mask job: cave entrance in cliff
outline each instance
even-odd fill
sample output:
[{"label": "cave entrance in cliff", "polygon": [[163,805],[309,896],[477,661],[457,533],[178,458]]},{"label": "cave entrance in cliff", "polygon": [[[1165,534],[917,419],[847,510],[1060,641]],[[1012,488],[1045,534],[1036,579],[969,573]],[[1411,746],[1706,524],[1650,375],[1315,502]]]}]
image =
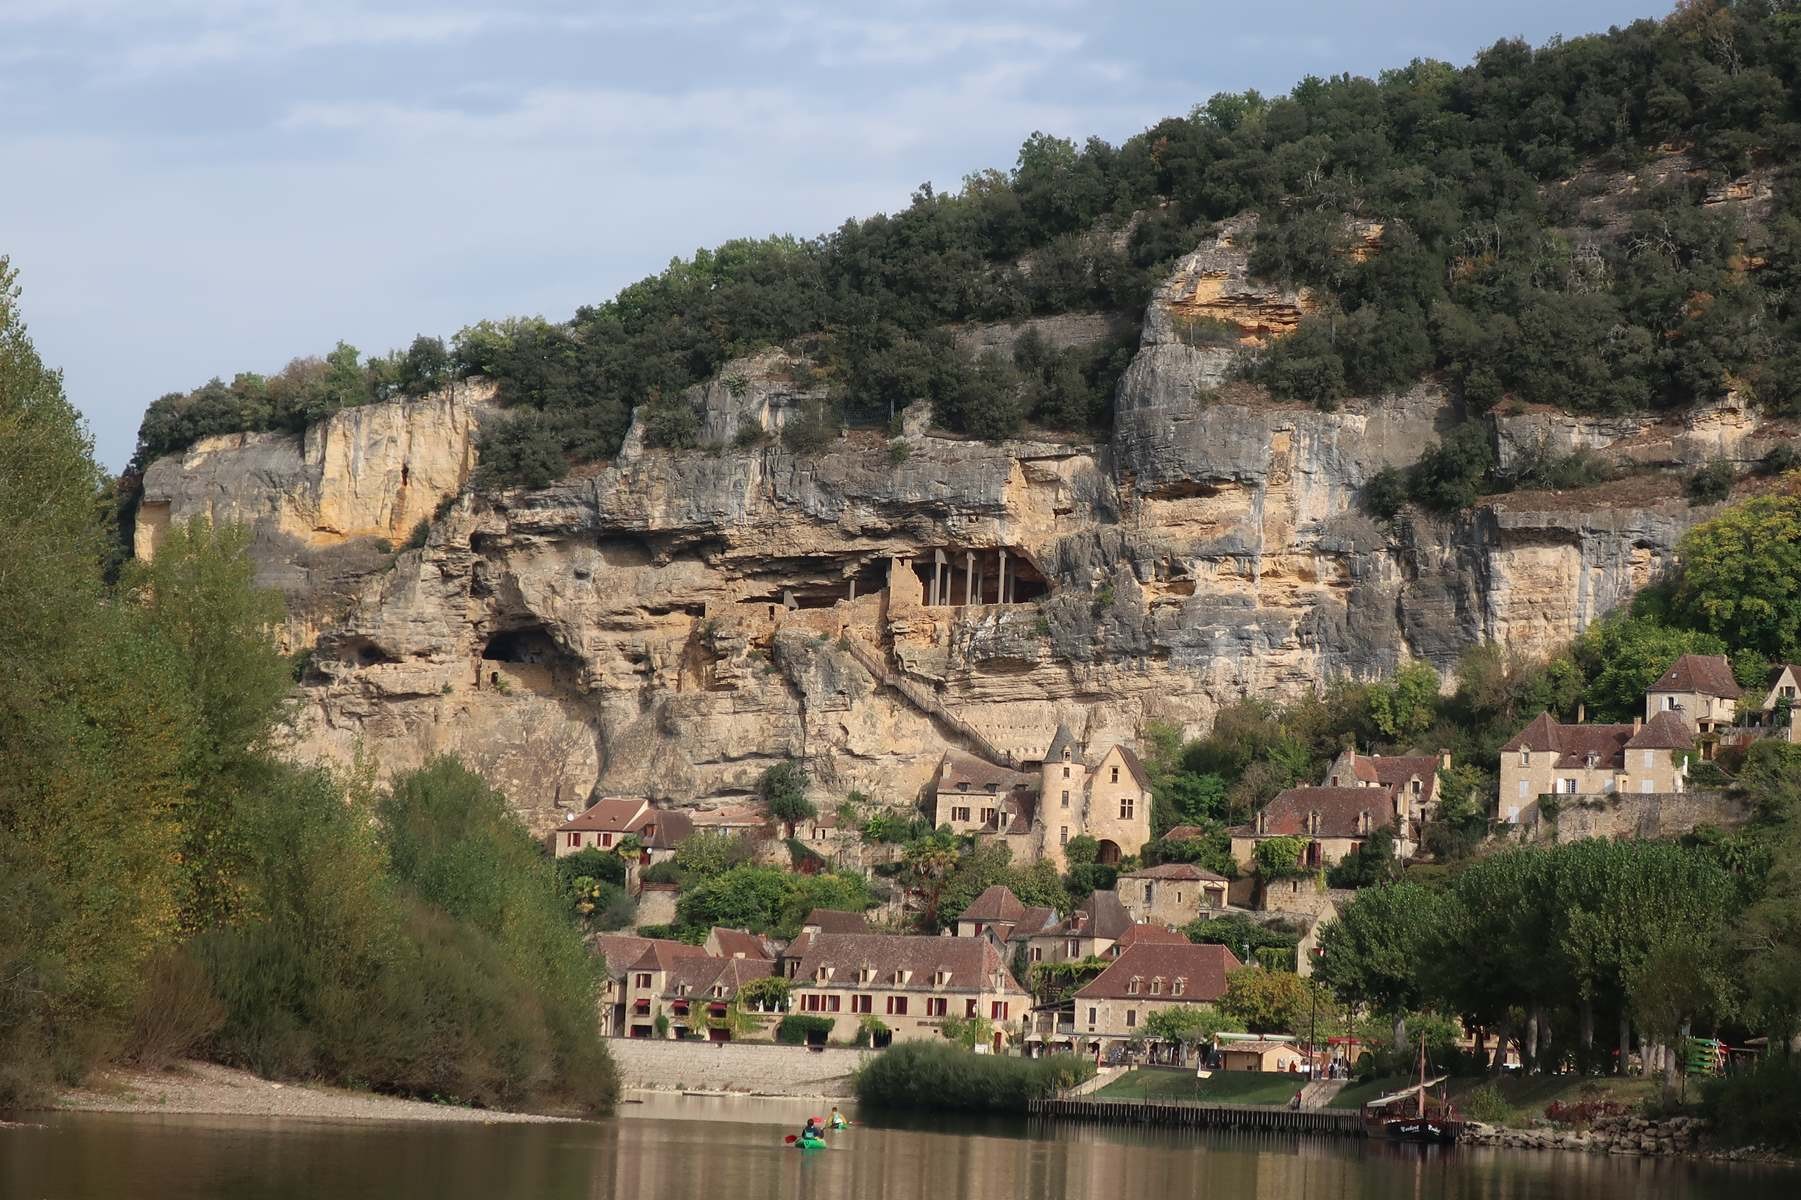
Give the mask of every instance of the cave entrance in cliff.
[{"label": "cave entrance in cliff", "polygon": [[989,549],[940,548],[923,552],[912,560],[911,569],[920,581],[927,606],[951,606],[982,604],[1029,603],[1049,593],[1050,587],[1047,579],[1026,554],[1014,549],[1002,547]]},{"label": "cave entrance in cliff", "polygon": [[1122,855],[1120,846],[1110,839],[1103,839],[1098,844],[1097,862],[1103,865],[1115,866],[1121,861]]},{"label": "cave entrance in cliff", "polygon": [[582,664],[557,643],[540,624],[495,632],[483,646],[477,677],[477,687],[500,686],[503,676],[535,690],[549,688],[578,674]]}]

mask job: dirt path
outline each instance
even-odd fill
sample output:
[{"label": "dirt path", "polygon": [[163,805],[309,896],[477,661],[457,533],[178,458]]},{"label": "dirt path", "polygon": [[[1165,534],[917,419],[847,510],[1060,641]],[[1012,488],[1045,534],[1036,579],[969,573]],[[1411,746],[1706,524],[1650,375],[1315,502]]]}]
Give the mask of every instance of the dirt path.
[{"label": "dirt path", "polygon": [[568,1118],[487,1110],[409,1100],[314,1085],[274,1083],[247,1072],[201,1062],[190,1062],[163,1072],[113,1071],[98,1076],[86,1087],[62,1093],[54,1107],[80,1111],[261,1116],[337,1120],[430,1121],[492,1123],[528,1123],[562,1121]]}]

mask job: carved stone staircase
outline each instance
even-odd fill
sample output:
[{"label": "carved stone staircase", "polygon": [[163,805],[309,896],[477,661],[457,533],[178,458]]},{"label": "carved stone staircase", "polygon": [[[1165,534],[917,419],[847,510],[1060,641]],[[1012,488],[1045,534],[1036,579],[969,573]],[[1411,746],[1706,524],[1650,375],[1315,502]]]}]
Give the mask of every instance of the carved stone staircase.
[{"label": "carved stone staircase", "polygon": [[883,686],[892,688],[919,710],[950,732],[971,752],[989,761],[1017,771],[1020,765],[1014,756],[998,748],[983,733],[946,708],[931,688],[890,667],[883,653],[854,634],[846,638],[853,657]]}]

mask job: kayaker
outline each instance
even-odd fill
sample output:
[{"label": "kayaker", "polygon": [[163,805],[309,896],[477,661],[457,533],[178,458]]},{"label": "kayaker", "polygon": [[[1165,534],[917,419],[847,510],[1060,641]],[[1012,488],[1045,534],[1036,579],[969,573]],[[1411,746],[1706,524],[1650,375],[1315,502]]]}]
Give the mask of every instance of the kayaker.
[{"label": "kayaker", "polygon": [[835,1104],[831,1111],[829,1121],[830,1127],[834,1130],[841,1130],[847,1128],[849,1123],[842,1115]]},{"label": "kayaker", "polygon": [[815,1116],[810,1116],[802,1133],[802,1140],[818,1140],[823,1138],[824,1130],[819,1123],[819,1118]]}]

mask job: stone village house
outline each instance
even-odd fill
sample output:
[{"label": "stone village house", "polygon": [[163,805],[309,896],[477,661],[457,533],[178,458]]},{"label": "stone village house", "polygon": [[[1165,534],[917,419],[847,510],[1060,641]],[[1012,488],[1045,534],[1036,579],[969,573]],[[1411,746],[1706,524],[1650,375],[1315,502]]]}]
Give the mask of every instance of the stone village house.
[{"label": "stone village house", "polygon": [[1106,1053],[1138,1036],[1149,1013],[1162,1008],[1210,1008],[1225,994],[1228,975],[1243,965],[1226,946],[1214,944],[1195,945],[1184,942],[1145,942],[1126,947],[1102,973],[1074,993],[1073,1026],[1058,1028],[1058,1035],[1069,1037],[1076,1049],[1091,1053]]},{"label": "stone village house", "polygon": [[1649,722],[1637,718],[1629,724],[1566,724],[1543,712],[1501,747],[1499,818],[1512,823],[1542,795],[1587,796],[1634,793],[1649,794],[1682,792],[1687,774],[1686,755],[1695,748],[1695,734],[1675,709],[1657,709]]},{"label": "stone village house", "polygon": [[1151,789],[1148,774],[1138,757],[1130,748],[1117,744],[1091,755],[1064,721],[1035,770],[1017,770],[996,765],[961,751],[945,752],[930,787],[933,824],[962,833],[1000,840],[1012,848],[1015,862],[1050,861],[1061,871],[1067,866],[1063,848],[1075,837],[1087,836],[1099,843],[1099,862],[1112,863],[1139,852],[1151,838]]},{"label": "stone village house", "polygon": [[998,1052],[1008,1044],[1031,1011],[1031,997],[1012,976],[1001,952],[987,937],[967,938],[820,932],[810,936],[792,974],[790,1011],[832,1020],[831,1040],[852,1041],[865,1017],[875,1017],[887,1027],[889,1037],[896,1041],[938,1039],[946,1019],[983,1018],[993,1023],[992,1048]]},{"label": "stone village house", "polygon": [[[1295,787],[1282,791],[1257,813],[1253,823],[1230,830],[1231,854],[1239,867],[1248,872],[1254,865],[1257,845],[1273,837],[1297,837],[1305,840],[1299,866],[1311,870],[1332,866],[1359,847],[1378,829],[1404,830],[1412,823],[1411,794],[1384,787]],[[1394,851],[1401,856],[1411,851],[1411,844],[1398,831]]]},{"label": "stone village house", "polygon": [[1119,875],[1115,889],[1125,910],[1134,922],[1180,928],[1206,915],[1211,915],[1226,909],[1229,881],[1222,876],[1191,863],[1165,863]]}]

